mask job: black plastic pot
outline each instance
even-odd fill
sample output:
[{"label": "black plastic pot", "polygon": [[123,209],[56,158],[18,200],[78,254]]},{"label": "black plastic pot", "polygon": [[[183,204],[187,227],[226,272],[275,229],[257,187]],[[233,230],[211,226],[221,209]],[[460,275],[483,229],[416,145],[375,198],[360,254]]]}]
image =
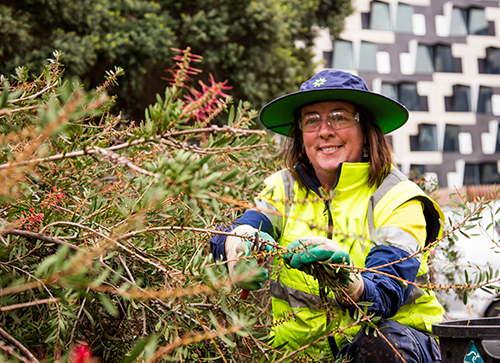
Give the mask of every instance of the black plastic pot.
[{"label": "black plastic pot", "polygon": [[500,318],[488,318],[452,321],[435,324],[432,327],[432,332],[439,337],[440,346],[443,363],[454,363],[473,362],[480,363],[477,352],[484,363],[500,363]]}]

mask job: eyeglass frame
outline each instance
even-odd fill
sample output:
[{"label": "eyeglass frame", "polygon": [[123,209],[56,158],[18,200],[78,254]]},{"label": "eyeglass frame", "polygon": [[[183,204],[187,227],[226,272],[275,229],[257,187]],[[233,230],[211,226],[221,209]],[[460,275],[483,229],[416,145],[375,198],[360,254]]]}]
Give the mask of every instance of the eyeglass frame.
[{"label": "eyeglass frame", "polygon": [[[339,130],[353,126],[355,124],[360,122],[360,118],[359,113],[358,111],[354,111],[354,112],[346,110],[335,110],[337,111],[332,111],[328,113],[325,120],[330,127],[334,130]],[[348,125],[341,127],[337,127],[337,128],[333,126],[332,125],[328,119],[330,115],[334,114],[337,113],[347,113],[353,115],[353,121],[355,122],[352,122]],[[303,132],[307,132],[307,133],[319,131],[323,122],[323,118],[320,117],[321,122],[316,130],[304,131],[303,128],[302,122],[303,116],[298,119],[298,125],[299,129]],[[318,113],[315,114],[319,115]]]}]

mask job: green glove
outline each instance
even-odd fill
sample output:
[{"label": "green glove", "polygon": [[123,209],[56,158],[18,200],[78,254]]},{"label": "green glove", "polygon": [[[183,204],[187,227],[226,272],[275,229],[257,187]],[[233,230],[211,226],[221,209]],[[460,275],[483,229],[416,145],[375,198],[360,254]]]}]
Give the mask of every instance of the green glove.
[{"label": "green glove", "polygon": [[342,264],[351,265],[351,260],[349,254],[341,249],[335,241],[322,237],[314,237],[310,238],[303,238],[296,240],[287,246],[287,249],[292,252],[287,253],[283,256],[284,260],[291,268],[302,269],[305,265],[322,261],[327,261],[336,264]]},{"label": "green glove", "polygon": [[[268,234],[258,230],[248,225],[241,225],[234,229],[231,233],[240,235],[242,237],[231,236],[227,237],[225,247],[229,275],[232,279],[236,279],[241,275],[253,272],[252,276],[247,277],[242,280],[235,283],[236,286],[246,290],[257,290],[262,287],[262,283],[266,281],[269,277],[267,271],[263,268],[259,266],[255,258],[250,259],[236,260],[244,256],[249,256],[254,252],[263,251],[270,252],[275,250],[270,244],[261,243],[264,240],[275,243],[274,239]],[[259,243],[255,245],[254,240],[246,237],[255,236],[257,232],[259,236]]]},{"label": "green glove", "polygon": [[[286,253],[283,257],[285,261],[290,267],[295,268],[312,275],[318,277],[314,272],[311,264],[321,262],[343,265],[352,265],[351,260],[348,253],[340,249],[336,242],[324,237],[313,237],[311,238],[302,238],[295,241],[288,245],[287,248],[290,252]],[[363,279],[359,273],[351,273],[349,270],[338,273],[329,268],[329,274],[338,278],[340,283],[345,285],[344,292],[352,298],[358,295],[358,292],[363,291],[364,287]],[[340,294],[335,296],[342,305],[350,306],[351,302]]]}]

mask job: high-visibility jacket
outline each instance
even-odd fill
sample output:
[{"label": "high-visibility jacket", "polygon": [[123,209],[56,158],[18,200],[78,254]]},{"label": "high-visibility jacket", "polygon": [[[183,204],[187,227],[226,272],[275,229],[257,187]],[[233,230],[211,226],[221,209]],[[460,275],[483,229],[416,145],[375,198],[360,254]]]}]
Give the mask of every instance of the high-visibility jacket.
[{"label": "high-visibility jacket", "polygon": [[[397,227],[381,227],[381,223],[405,202],[416,199],[422,202],[427,234],[425,244],[432,242],[441,235],[442,231],[440,220],[444,221],[444,216],[438,205],[394,167],[378,188],[367,186],[369,163],[344,163],[339,165],[338,179],[328,199],[323,189],[317,185],[300,164],[296,170],[302,182],[297,181],[288,170],[283,170],[264,180],[266,187],[255,200],[256,207],[272,224],[277,241],[284,247],[301,237],[323,236],[334,239],[342,249],[348,252],[355,266],[365,267],[365,260],[372,248],[381,243],[404,251],[410,256],[423,247],[411,234]],[[345,328],[354,321],[347,312],[339,308],[332,296],[321,298],[317,280],[312,276],[286,266],[278,256],[274,261],[278,266],[272,276],[270,285],[274,323],[274,346],[283,346],[295,350],[317,340],[306,351],[307,355],[318,356],[331,354],[327,339],[320,339],[334,329]],[[407,300],[392,319],[418,330],[431,332],[431,324],[442,321],[444,310],[437,300],[433,291],[413,286]],[[416,283],[426,283],[428,277],[427,252],[415,255],[420,262]],[[343,330],[343,334],[334,335],[339,348],[346,343],[346,338],[357,333],[359,325]],[[317,305],[325,298],[331,302],[334,312],[327,317],[324,306]]]}]

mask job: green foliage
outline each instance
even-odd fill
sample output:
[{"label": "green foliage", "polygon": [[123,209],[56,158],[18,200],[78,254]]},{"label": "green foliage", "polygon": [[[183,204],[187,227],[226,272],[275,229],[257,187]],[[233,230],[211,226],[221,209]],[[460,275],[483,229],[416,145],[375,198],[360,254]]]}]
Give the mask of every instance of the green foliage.
[{"label": "green foliage", "polygon": [[[333,36],[337,36],[343,28],[343,19],[353,11],[349,0],[317,0],[311,1],[291,0],[249,0],[239,1],[217,0],[176,1],[168,0],[151,1],[135,0],[119,1],[30,0],[26,1],[9,1],[0,6],[0,73],[8,77],[20,63],[35,73],[54,49],[63,51],[67,75],[75,75],[94,86],[100,81],[104,71],[116,64],[126,70],[119,91],[119,104],[140,118],[143,107],[135,108],[138,101],[144,105],[154,101],[154,96],[165,88],[165,82],[159,78],[165,75],[164,70],[171,67],[171,47],[182,48],[190,46],[195,53],[204,55],[205,59],[202,68],[207,76],[212,73],[217,79],[228,79],[236,99],[249,100],[257,109],[271,99],[297,89],[300,84],[311,76],[315,66],[312,62],[313,25],[329,27]],[[296,47],[297,40],[304,46]]]},{"label": "green foliage", "polygon": [[[105,92],[124,72],[119,68],[106,72],[104,83],[87,92],[77,79],[63,79],[59,52],[52,61],[43,68],[41,76],[30,83],[23,67],[17,82],[11,85],[6,82],[0,95],[1,151],[0,181],[0,316],[4,345],[0,345],[2,361],[15,361],[31,354],[40,361],[67,361],[87,344],[95,356],[106,362],[158,361],[227,361],[225,357],[246,352],[241,361],[248,355],[247,346],[262,354],[255,344],[266,346],[265,341],[257,343],[248,337],[252,325],[269,326],[269,316],[249,302],[241,302],[238,294],[230,288],[224,272],[212,263],[207,243],[218,225],[224,224],[254,195],[276,159],[276,150],[265,141],[265,132],[250,130],[255,113],[246,102],[233,105],[223,92],[224,84],[213,81],[197,94],[184,72],[177,73],[176,82],[185,86],[168,88],[149,109],[149,115],[143,123],[126,123],[108,111],[114,101]],[[189,67],[192,55],[186,50],[180,59],[181,67]],[[229,116],[231,126],[211,126],[210,121],[227,124]],[[256,330],[264,337],[268,334],[261,328]]]}]

